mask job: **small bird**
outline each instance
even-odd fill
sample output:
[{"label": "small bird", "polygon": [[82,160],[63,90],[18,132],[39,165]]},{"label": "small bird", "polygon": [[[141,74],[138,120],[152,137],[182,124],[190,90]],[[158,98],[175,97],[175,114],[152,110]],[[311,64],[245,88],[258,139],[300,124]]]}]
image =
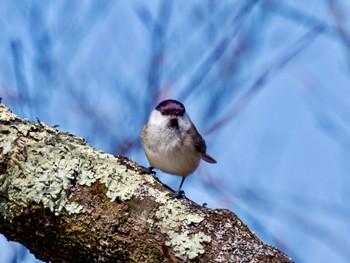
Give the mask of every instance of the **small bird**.
[{"label": "small bird", "polygon": [[148,122],[141,131],[141,139],[145,154],[151,166],[150,169],[157,168],[164,172],[183,177],[179,189],[173,194],[177,198],[184,197],[184,193],[181,189],[186,177],[193,172],[198,166],[201,159],[210,163],[216,163],[216,160],[206,153],[206,144],[204,139],[199,133],[186,112],[184,105],[178,101],[169,99],[161,102],[151,113]]}]

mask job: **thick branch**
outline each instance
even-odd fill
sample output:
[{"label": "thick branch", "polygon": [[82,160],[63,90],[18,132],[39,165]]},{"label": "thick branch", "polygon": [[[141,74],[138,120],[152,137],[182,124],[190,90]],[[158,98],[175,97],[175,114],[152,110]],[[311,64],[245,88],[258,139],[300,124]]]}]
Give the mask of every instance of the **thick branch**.
[{"label": "thick branch", "polygon": [[141,173],[142,168],[126,158],[111,155],[95,150],[80,138],[67,133],[63,133],[42,123],[33,123],[19,118],[13,114],[4,105],[0,103],[0,232],[11,240],[15,240],[23,244],[40,259],[53,262],[221,262],[292,262],[283,253],[259,240],[235,214],[226,210],[213,210],[202,207],[187,199],[173,199],[171,191],[151,175]]}]

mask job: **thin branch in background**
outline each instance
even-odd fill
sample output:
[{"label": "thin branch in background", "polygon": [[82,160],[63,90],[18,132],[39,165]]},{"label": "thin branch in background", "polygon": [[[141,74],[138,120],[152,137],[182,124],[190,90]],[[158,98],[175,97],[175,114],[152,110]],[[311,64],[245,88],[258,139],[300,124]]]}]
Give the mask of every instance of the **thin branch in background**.
[{"label": "thin branch in background", "polygon": [[255,5],[256,0],[246,1],[246,2],[241,9],[232,19],[230,23],[232,30],[228,31],[217,43],[216,45],[209,54],[204,60],[191,77],[189,82],[184,89],[178,96],[179,101],[183,101],[193,93],[201,85],[199,85],[206,76],[211,69],[215,66],[217,61],[224,55],[229,45],[234,39],[236,35],[241,28],[243,24],[244,20],[251,11]]},{"label": "thin branch in background", "polygon": [[[346,149],[350,149],[350,137],[348,140],[346,135],[349,134],[350,128],[350,118],[349,114],[350,110],[350,107],[348,103],[347,98],[341,98],[332,93],[325,101],[325,95],[322,96],[322,93],[318,92],[326,89],[321,81],[317,81],[315,76],[310,77],[311,73],[309,72],[307,73],[297,67],[296,74],[296,78],[301,84],[303,88],[304,93],[312,96],[314,100],[314,105],[317,104],[317,106],[312,106],[309,99],[307,103],[308,106],[319,121],[323,119],[325,123],[334,123],[330,126],[335,127],[339,127],[335,130],[344,130],[339,134],[343,134],[344,141],[338,143],[343,147],[347,145]],[[329,97],[331,97],[332,105],[329,104]],[[335,121],[339,118],[339,122]],[[326,121],[327,118],[330,121]]]},{"label": "thin branch in background", "polygon": [[[53,89],[54,87],[49,83],[53,82],[54,72],[53,73],[52,45],[52,41],[48,27],[47,22],[46,24],[47,18],[44,16],[48,14],[42,8],[39,4],[33,3],[30,7],[30,15],[28,21],[30,33],[31,42],[35,55],[33,61],[34,69],[37,74],[33,74],[36,79],[38,79],[34,81],[41,84],[44,89]],[[49,105],[51,96],[45,96],[46,100],[43,102]],[[41,96],[43,95],[43,90],[41,89],[38,95]]]},{"label": "thin branch in background", "polygon": [[312,28],[320,26],[324,29],[323,32],[324,36],[334,40],[338,40],[337,31],[335,27],[320,19],[307,13],[289,6],[283,1],[269,0],[259,0],[258,2],[263,9],[267,10],[272,11],[276,14],[282,16],[287,19],[297,24],[302,25],[307,28]]},{"label": "thin branch in background", "polygon": [[[306,105],[310,110],[317,122],[321,131],[332,140],[336,142],[343,151],[348,155],[350,155],[350,136],[349,138],[350,131],[349,112],[346,99],[343,101],[337,99],[332,103],[333,107],[332,107],[316,92],[325,88],[322,83],[313,81],[316,77],[309,77],[310,73],[307,75],[302,71],[298,70],[297,78],[300,82],[306,92],[303,97]],[[348,188],[349,184],[348,168],[347,168],[345,173],[343,173],[341,187],[341,191],[345,201],[350,197]],[[350,207],[348,202],[344,202],[344,207],[340,207],[336,205],[332,205],[331,208],[339,214],[343,213],[341,217],[348,219],[350,214],[348,213]],[[345,161],[346,165],[348,166],[348,161]],[[331,211],[328,207],[326,211]],[[335,109],[335,104],[336,106],[339,109]]]},{"label": "thin branch in background", "polygon": [[[119,1],[108,0],[104,1],[94,1],[78,4],[74,1],[66,1],[61,5],[68,5],[62,9],[70,10],[77,10],[71,14],[78,14],[74,17],[67,20],[71,23],[61,22],[64,27],[60,35],[56,36],[56,38],[52,45],[52,49],[56,49],[61,47],[66,49],[61,53],[64,54],[64,62],[66,66],[74,65],[82,50],[84,50],[84,47],[88,38],[99,24],[106,18],[113,9],[113,6]],[[69,39],[69,47],[68,49],[66,43],[63,43]],[[65,17],[65,13],[63,16]]]},{"label": "thin branch in background", "polygon": [[[347,23],[346,19],[347,19],[345,12],[345,8],[341,5],[340,1],[336,0],[328,0],[329,5],[331,13],[333,16],[336,23],[337,32],[339,33],[340,38],[344,45],[347,53],[348,58],[350,58],[350,33],[349,33],[347,28],[346,27]],[[350,63],[348,63],[348,66],[350,66]]]},{"label": "thin branch in background", "polygon": [[318,35],[324,31],[323,26],[316,26],[303,36],[296,42],[274,63],[265,71],[260,75],[254,83],[238,100],[228,111],[226,115],[225,115],[214,124],[204,135],[209,135],[215,131],[219,130],[235,117],[239,113],[249,104],[256,95],[265,85],[269,81],[286,65],[302,51],[314,41]]},{"label": "thin branch in background", "polygon": [[[10,42],[11,53],[12,57],[12,61],[14,72],[16,83],[17,93],[17,100],[22,101],[18,104],[19,106],[20,113],[23,116],[33,116],[32,112],[33,108],[31,104],[30,94],[28,84],[25,73],[26,71],[23,56],[23,48],[22,43],[19,39],[15,39]],[[24,113],[27,112],[27,114]]]},{"label": "thin branch in background", "polygon": [[155,104],[158,100],[158,90],[162,87],[160,82],[162,74],[162,69],[165,55],[166,51],[166,37],[169,24],[171,18],[172,2],[170,1],[165,1],[160,3],[160,5],[156,19],[152,19],[150,14],[148,10],[144,7],[136,9],[136,13],[141,21],[149,32],[150,36],[150,50],[149,54],[148,70],[146,76],[147,81],[146,86],[150,95],[145,100],[145,107],[143,119],[147,120],[146,119],[151,106]]},{"label": "thin branch in background", "polygon": [[343,43],[347,45],[348,48],[350,48],[350,35],[348,31],[347,33],[346,22],[346,16],[344,12],[344,7],[342,6],[341,5],[339,1],[335,0],[328,0],[331,12],[336,22],[336,27],[342,40],[343,40]]}]

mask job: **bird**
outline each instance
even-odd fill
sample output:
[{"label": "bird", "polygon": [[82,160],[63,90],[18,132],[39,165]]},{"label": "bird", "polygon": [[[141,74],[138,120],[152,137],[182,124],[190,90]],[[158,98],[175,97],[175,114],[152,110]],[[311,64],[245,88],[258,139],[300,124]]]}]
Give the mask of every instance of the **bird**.
[{"label": "bird", "polygon": [[205,141],[198,131],[187,113],[183,104],[177,100],[170,99],[160,102],[150,115],[148,121],[141,131],[141,139],[144,151],[150,166],[150,170],[156,168],[166,173],[183,177],[182,178],[179,188],[174,194],[174,197],[181,198],[186,194],[181,189],[187,176],[194,172],[198,166],[201,160],[211,163],[216,163],[215,159],[206,153],[207,147]]}]

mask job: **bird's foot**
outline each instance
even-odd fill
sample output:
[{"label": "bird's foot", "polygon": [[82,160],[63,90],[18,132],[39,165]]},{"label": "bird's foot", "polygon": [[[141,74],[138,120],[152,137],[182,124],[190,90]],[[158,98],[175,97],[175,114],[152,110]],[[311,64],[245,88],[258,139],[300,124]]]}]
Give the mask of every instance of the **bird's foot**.
[{"label": "bird's foot", "polygon": [[156,175],[156,172],[152,169],[154,169],[154,167],[150,167],[146,168],[147,167],[142,167],[141,171],[139,172],[142,174],[150,174],[154,176]]},{"label": "bird's foot", "polygon": [[148,169],[150,174],[154,176],[156,175],[156,171],[152,170],[156,168],[152,167],[149,167]]},{"label": "bird's foot", "polygon": [[185,192],[183,190],[179,190],[175,192],[174,191],[173,197],[179,199],[183,198],[184,196],[185,198]]}]

